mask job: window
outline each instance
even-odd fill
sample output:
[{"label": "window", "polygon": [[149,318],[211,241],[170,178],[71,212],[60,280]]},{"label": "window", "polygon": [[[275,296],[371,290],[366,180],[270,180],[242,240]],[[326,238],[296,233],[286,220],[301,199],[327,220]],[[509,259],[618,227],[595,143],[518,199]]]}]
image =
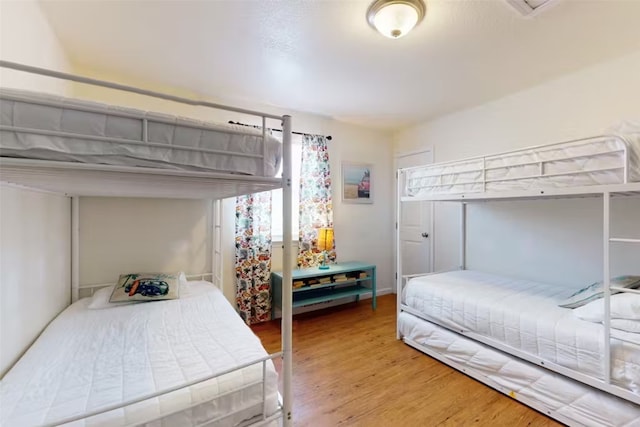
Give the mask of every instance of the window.
[{"label": "window", "polygon": [[[292,135],[292,227],[292,237],[293,241],[298,241],[299,221],[299,211],[298,207],[299,201],[301,157],[301,137],[298,135]],[[283,242],[283,232],[282,189],[272,190],[272,242]],[[282,171],[282,164],[277,175],[277,177],[281,177]]]}]

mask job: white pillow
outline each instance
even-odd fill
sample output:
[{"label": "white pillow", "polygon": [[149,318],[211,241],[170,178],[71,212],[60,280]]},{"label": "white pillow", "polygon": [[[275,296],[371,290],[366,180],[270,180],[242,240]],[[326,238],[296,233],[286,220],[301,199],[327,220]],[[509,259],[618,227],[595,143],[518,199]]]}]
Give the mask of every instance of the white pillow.
[{"label": "white pillow", "polygon": [[114,302],[109,301],[112,293],[114,289],[115,285],[111,285],[100,289],[91,296],[91,300],[88,306],[89,309],[101,309],[114,307],[119,306],[140,303],[144,301],[136,301]]},{"label": "white pillow", "polygon": [[[631,293],[619,293],[610,297],[610,306],[611,318],[615,319],[640,320],[640,295]],[[602,298],[580,307],[573,309],[572,312],[575,316],[581,319],[593,322],[602,322],[604,318],[604,299]]]},{"label": "white pillow", "polygon": [[[577,291],[565,300],[558,304],[561,307],[575,309],[603,297],[603,282],[597,282]],[[634,289],[640,287],[640,276],[621,276],[610,279],[610,285],[613,286]],[[611,290],[612,295],[621,292],[616,290]]]},{"label": "white pillow", "polygon": [[640,333],[640,321],[636,320],[620,319],[611,319],[611,328],[620,330],[633,333]]}]

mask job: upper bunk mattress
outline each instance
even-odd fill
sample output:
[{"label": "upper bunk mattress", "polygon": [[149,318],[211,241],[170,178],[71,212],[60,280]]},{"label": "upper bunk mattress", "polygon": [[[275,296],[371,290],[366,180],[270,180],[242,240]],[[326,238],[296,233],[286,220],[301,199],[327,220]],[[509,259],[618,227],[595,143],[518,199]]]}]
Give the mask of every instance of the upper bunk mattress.
[{"label": "upper bunk mattress", "polygon": [[[569,309],[557,306],[561,301],[572,294],[572,289],[529,281],[512,279],[469,270],[464,270],[419,277],[410,280],[405,288],[403,297],[405,304],[421,313],[425,318],[457,331],[471,331],[537,357],[600,379],[604,377],[602,367],[604,363],[604,336],[603,325],[582,320],[574,316]],[[612,329],[611,349],[612,383],[640,394],[640,335]],[[638,342],[637,345],[615,339],[615,337]]]},{"label": "upper bunk mattress", "polygon": [[[218,124],[161,114],[44,94],[2,88],[0,95],[0,156],[86,163],[204,171],[272,177],[278,173],[282,155],[282,144],[268,133],[263,143],[262,131],[249,127]],[[264,146],[264,163],[262,156]]]},{"label": "upper bunk mattress", "polygon": [[640,130],[634,125],[626,125],[619,128],[615,134],[556,144],[552,144],[488,156],[424,166],[407,170],[405,185],[405,196],[419,196],[493,192],[549,190],[563,188],[613,184],[640,181]]},{"label": "upper bunk mattress", "polygon": [[[219,290],[207,282],[188,282],[188,295],[182,287],[180,299],[133,304],[100,309],[89,309],[90,298],[81,299],[62,312],[47,328],[1,382],[1,396],[0,426],[30,426],[41,425],[102,408],[232,369],[268,355],[259,340],[243,322]],[[145,425],[157,419],[162,426],[194,426],[237,410],[236,414],[215,425],[232,426],[262,413],[262,364],[259,363],[184,389],[73,423],[74,426],[96,426]],[[277,376],[270,359],[266,365],[266,414],[276,412],[278,403]]]}]

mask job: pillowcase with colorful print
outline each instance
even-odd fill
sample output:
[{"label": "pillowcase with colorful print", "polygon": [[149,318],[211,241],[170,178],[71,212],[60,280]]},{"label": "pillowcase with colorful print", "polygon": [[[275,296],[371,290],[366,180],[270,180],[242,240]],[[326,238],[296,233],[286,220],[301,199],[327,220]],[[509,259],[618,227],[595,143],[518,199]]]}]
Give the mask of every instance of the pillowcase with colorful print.
[{"label": "pillowcase with colorful print", "polygon": [[179,293],[180,273],[129,273],[120,275],[119,279],[114,288],[109,301],[111,302],[138,301],[152,301],[174,299],[179,298]]}]

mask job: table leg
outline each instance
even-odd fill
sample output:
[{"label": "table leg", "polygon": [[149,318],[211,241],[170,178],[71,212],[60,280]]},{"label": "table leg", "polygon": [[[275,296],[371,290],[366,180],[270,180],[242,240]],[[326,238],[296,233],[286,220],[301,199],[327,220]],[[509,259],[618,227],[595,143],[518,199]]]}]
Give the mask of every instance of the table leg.
[{"label": "table leg", "polygon": [[376,267],[374,266],[372,270],[372,280],[371,285],[372,283],[372,309],[376,311],[377,306],[376,297]]}]

